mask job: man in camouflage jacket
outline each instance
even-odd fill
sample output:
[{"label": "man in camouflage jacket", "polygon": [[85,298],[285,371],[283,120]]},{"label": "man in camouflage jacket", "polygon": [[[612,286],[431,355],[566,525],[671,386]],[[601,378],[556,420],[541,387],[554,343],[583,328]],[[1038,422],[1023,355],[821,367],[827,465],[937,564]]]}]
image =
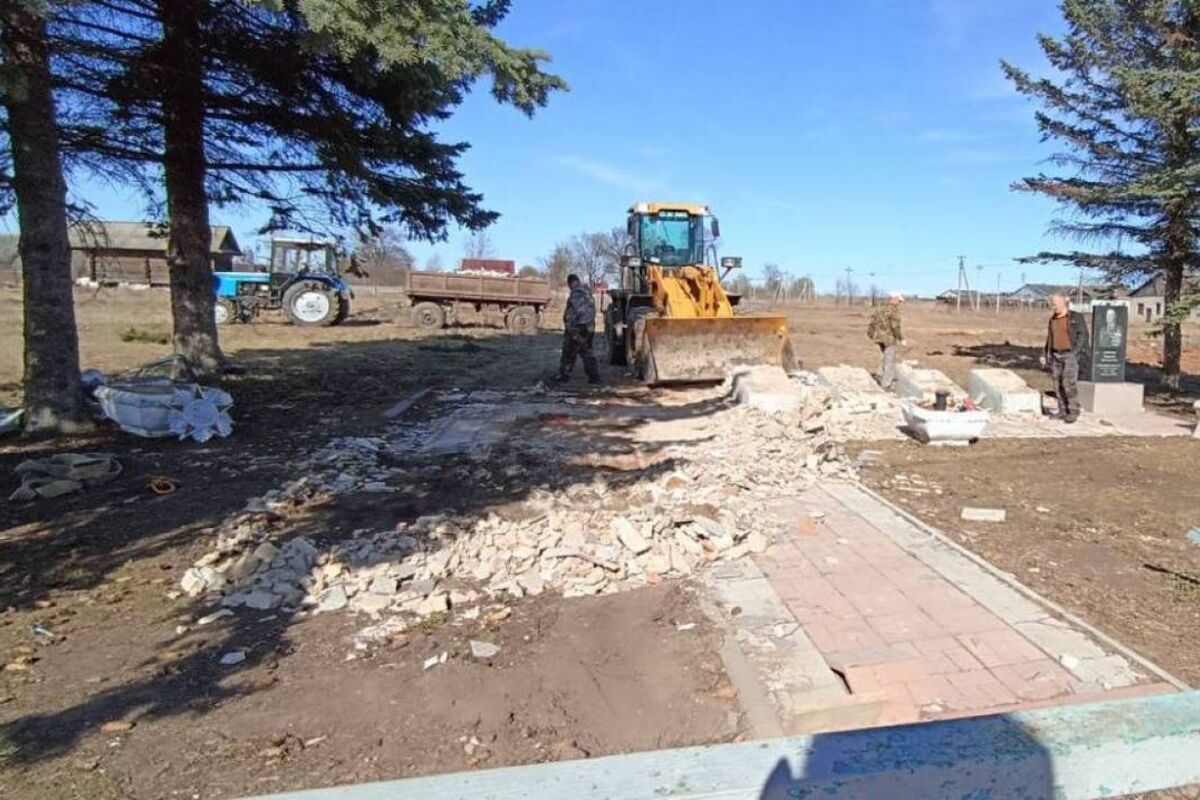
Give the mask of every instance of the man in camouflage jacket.
[{"label": "man in camouflage jacket", "polygon": [[868,328],[868,337],[879,347],[881,354],[881,367],[877,380],[882,388],[891,389],[895,381],[895,370],[897,347],[904,344],[901,323],[900,307],[904,302],[904,296],[897,292],[891,294],[887,303],[877,308],[872,315]]},{"label": "man in camouflage jacket", "polygon": [[563,316],[564,328],[564,338],[559,368],[556,380],[567,381],[578,357],[582,357],[584,367],[589,383],[595,384],[601,382],[597,362],[593,354],[593,343],[596,311],[593,297],[591,292],[576,275],[569,275],[567,282],[570,293]]}]

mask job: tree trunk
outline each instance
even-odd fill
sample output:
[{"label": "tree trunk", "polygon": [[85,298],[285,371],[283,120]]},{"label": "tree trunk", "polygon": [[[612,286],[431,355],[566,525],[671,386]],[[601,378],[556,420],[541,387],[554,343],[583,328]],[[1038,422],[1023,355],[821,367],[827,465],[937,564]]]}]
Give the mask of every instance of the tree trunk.
[{"label": "tree trunk", "polygon": [[23,280],[24,348],[24,427],[28,433],[74,433],[91,427],[80,387],[79,351],[72,290],[71,259],[66,218],[66,187],[61,164],[56,113],[52,91],[45,21],[24,3],[13,0],[0,0],[0,40],[10,81],[4,100],[8,117],[14,187],[20,232],[19,243]]},{"label": "tree trunk", "polygon": [[164,123],[164,169],[169,227],[168,258],[175,348],[202,377],[220,373],[225,361],[218,342],[214,311],[214,282],[210,257],[210,230],[206,189],[207,162],[204,141],[205,108],[204,103],[205,68],[201,46],[201,16],[205,0],[159,0],[158,12],[163,28],[163,54],[162,75]]},{"label": "tree trunk", "polygon": [[[1182,340],[1181,322],[1169,315],[1163,326],[1163,367],[1162,384],[1171,391],[1179,391],[1181,384],[1181,362]],[[1164,310],[1168,316],[1181,297],[1184,268],[1181,261],[1172,258],[1164,268],[1165,289],[1164,296]]]}]

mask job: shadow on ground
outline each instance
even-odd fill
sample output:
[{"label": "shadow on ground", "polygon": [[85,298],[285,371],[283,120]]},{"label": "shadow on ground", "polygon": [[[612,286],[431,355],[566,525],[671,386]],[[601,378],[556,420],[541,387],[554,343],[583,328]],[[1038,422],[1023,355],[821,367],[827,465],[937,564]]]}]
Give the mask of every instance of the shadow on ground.
[{"label": "shadow on ground", "polygon": [[[0,594],[12,614],[52,601],[58,593],[87,592],[102,587],[117,568],[162,570],[173,589],[181,573],[211,544],[210,529],[243,508],[248,498],[296,477],[294,460],[337,436],[374,434],[384,427],[382,411],[418,388],[528,389],[552,370],[560,339],[549,334],[530,337],[464,338],[452,335],[424,340],[325,344],[302,350],[244,351],[236,355],[248,370],[226,384],[235,396],[235,434],[228,440],[202,446],[157,440],[137,440],[111,434],[54,445],[59,450],[106,450],[118,453],[128,469],[118,482],[87,493],[2,511]],[[299,535],[311,536],[323,548],[364,528],[385,529],[426,514],[486,515],[523,500],[535,486],[556,491],[593,484],[600,476],[612,488],[653,481],[680,465],[663,453],[675,442],[638,443],[632,439],[646,419],[688,419],[712,414],[721,400],[673,406],[656,403],[645,389],[627,385],[614,373],[615,385],[598,390],[634,407],[622,414],[584,413],[580,425],[566,425],[555,415],[523,422],[530,433],[554,425],[556,448],[570,455],[569,463],[530,464],[528,452],[500,444],[483,462],[476,452],[436,459],[418,454],[392,454],[396,466],[416,469],[417,478],[390,495],[344,495],[293,518],[278,520],[277,542]],[[59,710],[28,713],[0,727],[0,740],[8,743],[7,765],[29,764],[70,752],[81,737],[111,720],[151,720],[182,714],[204,714],[231,698],[261,690],[261,686],[229,679],[237,674],[219,664],[221,654],[244,648],[247,667],[277,662],[292,652],[294,613],[278,611],[264,620],[261,614],[239,613],[199,633],[193,630],[151,645],[137,679],[75,699]],[[165,603],[153,588],[163,625],[184,612],[207,613],[210,604]],[[179,492],[153,497],[142,489],[147,476],[165,473],[180,483]],[[14,450],[0,456],[0,469],[7,473],[23,454]],[[437,412],[430,400],[410,412],[415,418]]]}]

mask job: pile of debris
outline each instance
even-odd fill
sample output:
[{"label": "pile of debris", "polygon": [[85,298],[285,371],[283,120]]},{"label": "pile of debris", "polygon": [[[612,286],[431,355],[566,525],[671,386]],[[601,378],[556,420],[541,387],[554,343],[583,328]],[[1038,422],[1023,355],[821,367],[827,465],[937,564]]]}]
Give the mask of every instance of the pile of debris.
[{"label": "pile of debris", "polygon": [[[221,595],[225,607],[306,609],[314,614],[348,609],[372,615],[423,618],[452,611],[470,618],[488,603],[552,591],[568,597],[611,593],[693,573],[708,563],[764,551],[778,533],[762,512],[771,498],[794,494],[826,477],[853,477],[853,471],[824,420],[833,408],[828,394],[812,386],[799,410],[785,414],[766,414],[748,406],[727,405],[712,413],[712,436],[669,444],[659,455],[665,471],[627,484],[615,483],[599,470],[586,482],[554,487],[549,482],[525,494],[518,516],[488,512],[436,515],[397,523],[389,530],[359,530],[323,549],[305,537],[289,538],[289,515],[344,492],[393,492],[392,481],[417,479],[446,465],[418,463],[411,430],[402,425],[382,437],[339,439],[324,447],[299,469],[308,475],[257,499],[217,532],[217,547],[188,570],[181,585],[188,595]],[[537,462],[553,472],[545,442],[510,440],[504,457],[474,460],[474,468],[502,476]],[[404,459],[405,468],[387,465]]]}]

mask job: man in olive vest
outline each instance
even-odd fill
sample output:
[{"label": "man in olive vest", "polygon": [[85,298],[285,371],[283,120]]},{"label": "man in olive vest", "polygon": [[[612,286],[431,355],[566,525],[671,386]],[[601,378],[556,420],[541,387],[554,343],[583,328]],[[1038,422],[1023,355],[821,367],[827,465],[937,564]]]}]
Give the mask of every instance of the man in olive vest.
[{"label": "man in olive vest", "polygon": [[895,383],[895,371],[897,348],[904,344],[901,323],[901,307],[904,302],[904,296],[898,292],[892,292],[887,303],[877,308],[872,315],[868,328],[868,337],[879,347],[881,354],[881,366],[877,380],[882,388],[889,391]]}]

